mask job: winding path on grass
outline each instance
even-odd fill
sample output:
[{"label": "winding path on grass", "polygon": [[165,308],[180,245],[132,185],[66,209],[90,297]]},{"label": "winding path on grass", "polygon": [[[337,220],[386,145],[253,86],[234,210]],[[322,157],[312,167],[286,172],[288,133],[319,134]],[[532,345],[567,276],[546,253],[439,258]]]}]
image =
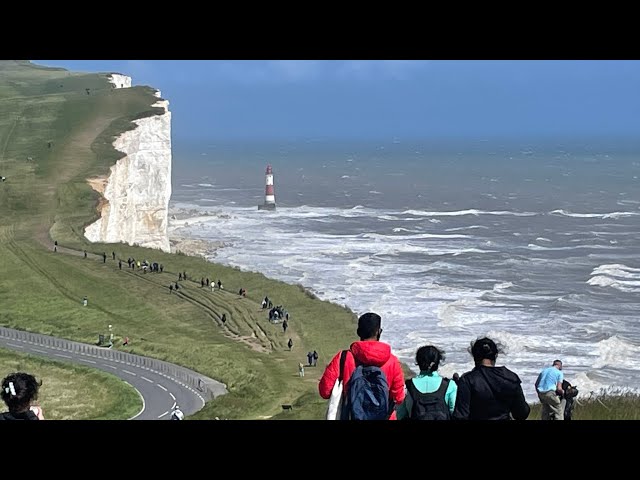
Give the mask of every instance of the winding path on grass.
[{"label": "winding path on grass", "polygon": [[172,408],[177,404],[186,415],[192,414],[204,407],[206,401],[228,392],[224,384],[181,366],[146,357],[44,335],[0,327],[0,346],[24,353],[45,357],[53,360],[79,364],[111,373],[131,385],[140,395],[143,403],[142,410],[129,420],[169,420]]}]

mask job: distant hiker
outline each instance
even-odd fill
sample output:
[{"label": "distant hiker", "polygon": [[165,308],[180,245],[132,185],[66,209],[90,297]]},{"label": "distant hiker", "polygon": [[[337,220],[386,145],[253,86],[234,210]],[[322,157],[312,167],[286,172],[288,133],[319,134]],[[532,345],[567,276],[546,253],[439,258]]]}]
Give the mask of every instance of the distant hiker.
[{"label": "distant hiker", "polygon": [[103,252],[103,263],[106,263],[106,256],[107,258],[106,252]]},{"label": "distant hiker", "polygon": [[48,142],[48,148],[50,149],[52,146],[52,142]]},{"label": "distant hiker", "polygon": [[261,304],[261,308],[264,309],[266,308],[267,304],[267,303],[264,299]]},{"label": "distant hiker", "polygon": [[173,287],[174,288],[173,284],[171,284],[169,285],[170,295],[173,291]]},{"label": "distant hiker", "polygon": [[159,265],[160,273],[164,272],[163,271],[163,264],[161,264]]},{"label": "distant hiker", "polygon": [[319,356],[316,350],[314,350],[313,353],[313,366],[316,367]]},{"label": "distant hiker", "polygon": [[54,252],[57,252],[57,246],[54,246]]},{"label": "distant hiker", "polygon": [[299,370],[299,375],[300,377],[304,377],[304,365],[300,362],[298,366]]},{"label": "distant hiker", "polygon": [[289,314],[290,313],[286,312],[285,319],[288,320],[289,318]]},{"label": "distant hiker", "polygon": [[206,281],[206,286],[208,287],[210,284],[210,280],[207,276]]},{"label": "distant hiker", "polygon": [[398,420],[408,419],[413,420],[450,420],[455,407],[458,385],[445,377],[440,377],[437,371],[441,363],[445,358],[445,352],[432,345],[418,347],[415,358],[421,372],[412,379],[408,379],[405,383],[407,391],[404,402],[397,409],[397,416]]},{"label": "distant hiker", "polygon": [[[391,346],[379,340],[382,332],[381,323],[381,317],[375,313],[369,312],[360,316],[358,320],[357,334],[361,340],[352,343],[344,359],[344,368],[342,373],[340,367],[342,351],[338,352],[330,361],[323,373],[318,386],[320,396],[325,399],[329,399],[336,382],[341,375],[345,380],[344,390],[346,394],[347,406],[345,419],[355,419],[360,418],[397,420],[394,406],[402,403],[405,397],[404,378],[402,367],[398,359],[391,351]],[[373,381],[367,392],[366,383],[364,374]],[[377,392],[386,393],[388,397],[374,394]],[[386,382],[373,382],[385,378]],[[376,400],[370,401],[368,393]],[[357,415],[357,406],[361,407]],[[388,384],[385,389],[384,383]]]},{"label": "distant hiker", "polygon": [[122,270],[122,260],[119,260],[119,264],[117,265],[119,265],[119,269]]},{"label": "distant hiker", "polygon": [[182,275],[179,271],[179,281],[182,281]]},{"label": "distant hiker", "polygon": [[291,338],[289,338],[287,345],[289,349],[289,351],[291,351],[293,346],[293,342]]},{"label": "distant hiker", "polygon": [[269,300],[268,304],[268,308],[270,309],[273,308],[273,304],[271,300]]},{"label": "distant hiker", "polygon": [[241,296],[243,295],[244,289],[240,288],[242,289],[240,289],[238,294]]},{"label": "distant hiker", "polygon": [[0,178],[2,182],[5,182],[6,181],[6,177],[5,176],[1,176]]},{"label": "distant hiker", "polygon": [[307,354],[308,364],[308,366],[312,366],[313,362],[313,352],[309,351]]},{"label": "distant hiker", "polygon": [[224,312],[221,318],[221,320],[223,324],[226,323],[226,315]]},{"label": "distant hiker", "polygon": [[112,257],[114,261],[116,258],[116,254],[113,250],[112,253]]},{"label": "distant hiker", "polygon": [[177,293],[179,289],[180,288],[178,282],[175,283],[175,289]]},{"label": "distant hiker", "polygon": [[125,337],[123,344],[123,346],[128,346],[129,344],[129,337]]},{"label": "distant hiker", "polygon": [[186,272],[183,272],[183,278],[186,282],[187,279],[187,275]]},{"label": "distant hiker", "polygon": [[212,292],[214,292],[215,288],[215,283],[213,282],[212,281],[210,285],[211,291]]},{"label": "distant hiker", "polygon": [[204,288],[205,282],[204,277],[202,277],[201,280],[201,288]]},{"label": "distant hiker", "polygon": [[282,325],[283,329],[283,333],[286,333],[286,331],[288,327],[288,322],[285,320]]},{"label": "distant hiker", "polygon": [[88,306],[88,300],[87,296],[84,296],[83,299],[82,304],[83,302],[83,306]]},{"label": "distant hiker", "polygon": [[58,244],[57,239],[55,242],[54,240],[54,245],[57,246]]},{"label": "distant hiker", "polygon": [[84,250],[84,257],[86,260],[87,256],[87,252],[88,251]]},{"label": "distant hiker", "polygon": [[219,289],[223,288],[222,287],[222,284],[220,280],[218,280],[217,284]]},{"label": "distant hiker", "polygon": [[142,262],[138,261],[136,263],[137,268],[140,269],[141,267],[141,263]]}]

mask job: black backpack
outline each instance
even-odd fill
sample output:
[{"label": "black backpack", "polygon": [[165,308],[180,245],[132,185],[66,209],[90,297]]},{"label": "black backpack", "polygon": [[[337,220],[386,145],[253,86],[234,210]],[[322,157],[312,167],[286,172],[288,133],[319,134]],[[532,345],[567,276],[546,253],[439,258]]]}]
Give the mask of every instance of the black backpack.
[{"label": "black backpack", "polygon": [[407,393],[411,396],[413,403],[409,418],[411,420],[451,420],[451,414],[445,399],[446,392],[449,384],[449,378],[443,378],[440,386],[437,391],[430,393],[423,393],[417,390],[412,379],[406,380]]}]

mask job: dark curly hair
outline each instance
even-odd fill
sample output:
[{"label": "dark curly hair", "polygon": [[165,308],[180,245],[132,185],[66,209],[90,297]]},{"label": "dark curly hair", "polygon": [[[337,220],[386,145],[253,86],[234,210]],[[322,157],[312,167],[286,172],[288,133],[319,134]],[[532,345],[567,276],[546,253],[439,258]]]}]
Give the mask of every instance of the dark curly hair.
[{"label": "dark curly hair", "polygon": [[432,345],[427,345],[419,348],[416,353],[416,361],[421,371],[431,373],[437,370],[441,362],[445,361],[445,352]]},{"label": "dark curly hair", "polygon": [[498,354],[503,353],[503,348],[501,345],[497,344],[491,339],[487,337],[483,337],[471,342],[469,350],[473,357],[476,364],[480,363],[482,360],[487,359],[495,362]]},{"label": "dark curly hair", "polygon": [[0,395],[11,413],[19,413],[28,410],[32,401],[36,400],[41,383],[37,382],[34,376],[30,374],[21,372],[17,372],[9,375],[2,380],[2,388]]}]

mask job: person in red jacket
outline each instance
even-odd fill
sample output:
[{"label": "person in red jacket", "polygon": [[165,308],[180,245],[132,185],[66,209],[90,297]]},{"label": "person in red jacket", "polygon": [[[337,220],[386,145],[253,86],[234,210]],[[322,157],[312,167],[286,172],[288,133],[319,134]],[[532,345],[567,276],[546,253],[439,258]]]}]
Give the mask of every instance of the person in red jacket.
[{"label": "person in red jacket", "polygon": [[[405,398],[404,375],[401,365],[397,357],[391,353],[390,345],[379,341],[382,332],[380,315],[373,313],[364,313],[358,320],[357,334],[360,338],[360,341],[353,342],[350,347],[351,355],[346,355],[344,367],[344,384],[343,395],[347,394],[349,387],[349,379],[356,368],[356,361],[364,365],[372,365],[380,367],[386,376],[392,401],[396,406],[401,404]],[[339,376],[341,351],[335,355],[327,366],[319,382],[319,393],[322,398],[329,399],[334,385]],[[389,419],[396,420],[395,408]]]}]

